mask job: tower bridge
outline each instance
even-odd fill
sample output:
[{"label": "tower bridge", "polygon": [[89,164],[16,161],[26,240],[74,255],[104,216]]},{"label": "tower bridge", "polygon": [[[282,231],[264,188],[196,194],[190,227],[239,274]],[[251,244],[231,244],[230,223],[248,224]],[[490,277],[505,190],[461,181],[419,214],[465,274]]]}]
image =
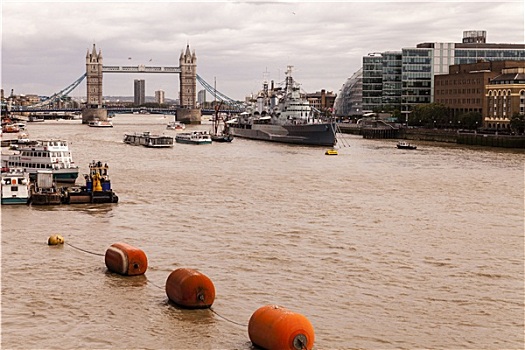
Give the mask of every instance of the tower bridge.
[{"label": "tower bridge", "polygon": [[[2,104],[2,111],[25,112],[52,112],[77,111],[81,110],[83,124],[95,119],[106,120],[108,111],[115,112],[122,111],[117,108],[106,108],[103,104],[103,78],[104,74],[112,73],[116,74],[133,73],[179,74],[179,89],[180,107],[175,110],[178,120],[188,123],[200,123],[201,112],[208,115],[215,111],[209,110],[201,110],[196,107],[196,85],[197,81],[217,100],[222,101],[239,110],[244,107],[241,103],[230,98],[217,90],[197,74],[196,67],[197,60],[195,52],[190,52],[189,44],[181,53],[179,60],[179,66],[137,65],[103,65],[103,59],[101,50],[97,51],[94,43],[92,50],[87,49],[86,60],[86,72],[71,84],[59,92],[55,93],[43,101],[29,106],[17,106],[12,104],[12,100],[8,100],[8,104]],[[86,82],[87,102],[85,108],[79,109],[49,108],[51,104],[67,97],[85,78]],[[168,112],[173,113],[171,107]],[[157,112],[163,110],[159,108]]]},{"label": "tower bridge", "polygon": [[180,108],[177,109],[177,119],[187,123],[199,123],[201,112],[196,106],[196,88],[197,74],[196,72],[197,60],[195,53],[190,52],[189,43],[185,51],[181,52],[178,67],[170,66],[165,67],[161,66],[148,66],[144,65],[132,66],[128,65],[118,66],[104,66],[101,49],[97,52],[95,44],[93,44],[92,51],[86,53],[87,104],[82,113],[82,120],[84,124],[94,119],[107,120],[107,111],[103,106],[103,73],[142,73],[179,74],[179,88]]}]

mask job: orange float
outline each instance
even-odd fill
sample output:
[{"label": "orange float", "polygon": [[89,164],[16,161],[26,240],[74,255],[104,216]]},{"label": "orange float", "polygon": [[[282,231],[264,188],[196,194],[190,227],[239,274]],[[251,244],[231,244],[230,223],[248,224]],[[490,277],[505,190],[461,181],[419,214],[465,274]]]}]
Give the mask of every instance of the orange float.
[{"label": "orange float", "polygon": [[268,350],[272,350],[276,349],[283,350],[287,349],[292,350],[312,350],[315,338],[314,330],[311,324],[305,316],[293,312],[283,307],[275,305],[267,305],[260,308],[254,312],[249,321],[248,328],[249,337],[253,344],[260,347]]},{"label": "orange float", "polygon": [[106,250],[105,257],[105,263],[109,270],[118,274],[131,276],[144,274],[147,269],[147,258],[144,252],[139,249],[124,243],[114,243]]},{"label": "orange float", "polygon": [[215,297],[215,288],[211,280],[205,275],[196,270],[187,268],[180,268],[175,270],[168,276],[165,287],[167,296],[171,301],[180,306],[191,309],[208,308],[213,304]]}]

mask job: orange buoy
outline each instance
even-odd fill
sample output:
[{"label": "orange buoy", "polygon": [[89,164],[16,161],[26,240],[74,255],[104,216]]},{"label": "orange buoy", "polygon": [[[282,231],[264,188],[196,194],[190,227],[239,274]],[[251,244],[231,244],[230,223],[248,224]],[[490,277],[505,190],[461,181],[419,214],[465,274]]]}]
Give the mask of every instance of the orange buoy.
[{"label": "orange buoy", "polygon": [[180,268],[175,270],[168,276],[165,287],[167,296],[171,301],[180,306],[191,309],[204,308],[209,308],[213,304],[215,297],[215,288],[211,280],[205,275],[196,270],[187,268]]},{"label": "orange buoy", "polygon": [[315,338],[313,327],[306,317],[300,314],[295,313],[285,308],[275,305],[267,305],[260,308],[254,312],[249,321],[248,328],[249,337],[253,344],[268,350],[278,349],[301,350],[305,349],[312,350]]},{"label": "orange buoy", "polygon": [[109,270],[118,274],[131,276],[144,274],[147,269],[147,258],[144,252],[141,250],[124,243],[114,243],[106,250],[105,257],[105,263]]}]

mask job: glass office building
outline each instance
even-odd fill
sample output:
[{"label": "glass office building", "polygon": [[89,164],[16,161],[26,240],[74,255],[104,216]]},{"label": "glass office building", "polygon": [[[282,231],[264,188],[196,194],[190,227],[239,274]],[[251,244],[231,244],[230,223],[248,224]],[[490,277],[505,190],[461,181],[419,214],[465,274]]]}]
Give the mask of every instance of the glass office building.
[{"label": "glass office building", "polygon": [[448,74],[450,65],[472,63],[480,61],[511,60],[525,60],[525,44],[502,44],[486,43],[486,31],[464,31],[462,43],[422,43],[410,48],[404,48],[400,52],[387,52],[371,54],[363,58],[363,110],[379,110],[398,106],[402,113],[407,114],[413,109],[415,105],[434,102],[434,75]]},{"label": "glass office building", "polygon": [[362,89],[362,108],[366,111],[371,111],[377,108],[380,108],[382,104],[383,82],[382,76],[383,74],[383,56],[379,53],[373,53],[363,57],[363,66]]},{"label": "glass office building", "polygon": [[386,52],[382,54],[382,96],[381,103],[383,108],[386,107],[392,110],[396,109],[400,110],[401,102],[402,80],[402,52]]},{"label": "glass office building", "polygon": [[363,114],[362,102],[363,98],[362,93],[362,67],[350,77],[344,84],[337,96],[334,103],[335,116],[359,116]]}]

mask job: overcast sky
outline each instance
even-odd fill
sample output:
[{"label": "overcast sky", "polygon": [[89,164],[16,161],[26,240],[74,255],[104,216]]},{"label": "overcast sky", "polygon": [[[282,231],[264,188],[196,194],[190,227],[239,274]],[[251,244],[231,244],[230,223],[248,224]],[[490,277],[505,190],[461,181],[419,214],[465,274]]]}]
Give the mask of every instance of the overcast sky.
[{"label": "overcast sky", "polygon": [[[240,99],[261,89],[263,80],[283,81],[287,65],[294,65],[294,77],[306,92],[326,90],[338,93],[347,78],[362,66],[362,57],[372,52],[397,51],[424,42],[461,42],[463,30],[487,30],[487,42],[524,44],[524,1],[442,1],[422,2],[412,1],[280,2],[155,2],[55,2],[2,0],[2,30],[1,85],[7,96],[13,88],[15,94],[50,95],[67,87],[85,73],[85,55],[94,45],[102,52],[104,65],[146,65],[179,66],[179,56],[188,43],[197,56],[197,73],[212,86],[216,80],[217,90],[234,99]],[[104,74],[103,95],[133,95],[133,79],[146,79],[146,95],[153,96],[155,90],[162,89],[168,98],[178,98],[179,76],[175,74],[114,74]],[[86,92],[85,81],[69,95],[82,98]]]}]

